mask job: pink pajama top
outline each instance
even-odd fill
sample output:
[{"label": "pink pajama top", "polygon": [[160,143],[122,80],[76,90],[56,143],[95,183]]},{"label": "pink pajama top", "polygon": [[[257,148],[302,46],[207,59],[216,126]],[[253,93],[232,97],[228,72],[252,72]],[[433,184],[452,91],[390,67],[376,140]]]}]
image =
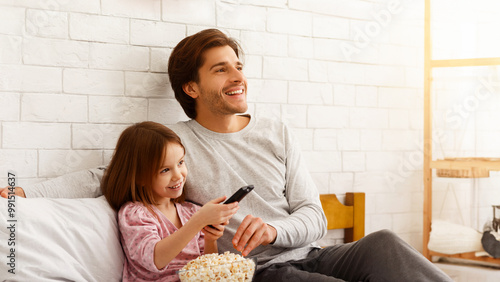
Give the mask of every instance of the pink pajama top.
[{"label": "pink pajama top", "polygon": [[[156,244],[162,239],[177,231],[179,229],[165,217],[163,213],[153,206],[151,206],[161,220],[159,221],[142,203],[134,202],[128,202],[122,206],[118,214],[118,220],[121,237],[121,242],[126,258],[124,265],[123,276],[123,281],[179,281],[176,271],[180,269],[191,260],[196,258],[204,253],[204,235],[200,231],[177,256],[165,267],[158,270],[154,263],[154,249]],[[175,204],[179,217],[183,225],[189,220],[194,213],[200,209],[200,207],[189,202],[185,202],[181,204]]]}]

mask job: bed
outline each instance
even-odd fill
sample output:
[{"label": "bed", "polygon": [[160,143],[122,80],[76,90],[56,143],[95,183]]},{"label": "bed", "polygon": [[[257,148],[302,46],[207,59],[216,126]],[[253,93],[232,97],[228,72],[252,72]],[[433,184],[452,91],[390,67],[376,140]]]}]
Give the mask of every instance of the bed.
[{"label": "bed", "polygon": [[[124,257],[119,240],[119,233],[115,213],[103,197],[82,199],[16,198],[14,205],[14,210],[8,211],[8,199],[0,198],[0,262],[0,276],[9,281],[51,281],[55,280],[76,281],[121,281]],[[321,195],[321,201],[328,220],[328,228],[345,228],[345,242],[355,241],[364,235],[364,193],[347,193],[344,206],[335,195]]]},{"label": "bed", "polygon": [[344,229],[344,243],[356,241],[363,237],[364,237],[365,227],[365,193],[361,193],[346,193],[345,200],[345,204],[341,203],[335,194],[323,194],[319,196],[328,222],[327,228],[328,230],[337,229]]}]

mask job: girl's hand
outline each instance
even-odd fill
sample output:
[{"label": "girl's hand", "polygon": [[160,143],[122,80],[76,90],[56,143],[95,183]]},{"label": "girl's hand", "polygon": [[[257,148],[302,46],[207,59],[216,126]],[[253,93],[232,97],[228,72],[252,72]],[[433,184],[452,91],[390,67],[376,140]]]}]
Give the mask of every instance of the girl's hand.
[{"label": "girl's hand", "polygon": [[210,201],[200,208],[201,209],[194,214],[191,219],[198,222],[202,228],[208,225],[213,225],[211,226],[219,225],[223,225],[227,224],[230,218],[236,213],[239,208],[238,203],[236,202],[229,204],[219,204],[227,198],[223,196]]},{"label": "girl's hand", "polygon": [[223,235],[224,231],[225,228],[223,224],[218,224],[220,225],[205,226],[202,230],[205,236],[205,240],[210,241],[215,241]]}]

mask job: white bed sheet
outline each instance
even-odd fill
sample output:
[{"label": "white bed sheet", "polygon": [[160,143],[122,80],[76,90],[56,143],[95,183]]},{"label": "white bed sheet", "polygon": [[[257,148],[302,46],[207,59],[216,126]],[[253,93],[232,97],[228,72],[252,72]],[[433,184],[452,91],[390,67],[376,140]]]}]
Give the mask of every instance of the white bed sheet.
[{"label": "white bed sheet", "polygon": [[[0,277],[9,281],[52,281],[56,280],[77,281],[120,281],[122,276],[124,256],[119,240],[119,233],[116,218],[116,214],[110,207],[104,197],[83,199],[58,199],[38,198],[32,199],[16,198],[15,205],[15,216],[16,222],[9,222],[8,200],[0,197]],[[12,265],[8,265],[12,251],[11,248],[15,248],[15,275],[8,272]],[[14,237],[15,247],[7,240]],[[15,224],[15,228],[11,228],[11,224]]]}]

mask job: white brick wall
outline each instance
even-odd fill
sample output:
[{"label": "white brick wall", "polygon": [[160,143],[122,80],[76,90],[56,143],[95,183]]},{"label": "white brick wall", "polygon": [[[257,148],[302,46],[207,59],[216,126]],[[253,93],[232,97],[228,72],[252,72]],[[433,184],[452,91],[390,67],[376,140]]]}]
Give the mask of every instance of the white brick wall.
[{"label": "white brick wall", "polygon": [[16,35],[20,35],[24,33],[25,21],[25,13],[26,13],[25,9],[16,7],[3,7],[0,10],[0,34]]},{"label": "white brick wall", "polygon": [[11,93],[5,92],[0,95],[0,105],[8,105],[1,111],[0,112],[0,120],[5,121],[14,121],[19,120],[20,104],[20,98],[19,100],[20,94],[18,93]]},{"label": "white brick wall", "polygon": [[319,106],[310,106],[308,109],[308,127],[315,128],[344,128],[348,126],[349,120],[349,109],[345,107]]},{"label": "white brick wall", "polygon": [[89,96],[89,121],[96,123],[133,123],[143,121],[147,119],[147,108],[148,100],[144,98],[114,97]]},{"label": "white brick wall", "polygon": [[39,65],[65,67],[87,67],[89,63],[89,43],[87,42],[62,40],[56,39],[50,39],[31,37],[33,38],[25,37],[23,41],[23,63],[31,65]]},{"label": "white brick wall", "polygon": [[[223,28],[227,28],[240,30],[263,31],[266,29],[267,15],[267,10],[265,7],[261,7],[248,5],[235,5],[230,3],[230,1],[226,2],[220,1],[216,6],[216,11],[217,19],[216,17],[217,26]],[[195,16],[194,14],[191,16]]]},{"label": "white brick wall", "polygon": [[250,94],[249,93],[248,100],[249,102],[272,103],[279,103],[286,104],[287,100],[288,88],[287,82],[282,80],[261,80],[250,79],[249,82],[250,86],[248,90]]},{"label": "white brick wall", "polygon": [[175,24],[142,20],[131,20],[131,28],[130,32],[131,44],[144,46],[173,47],[178,42],[185,37],[185,26],[180,24]]},{"label": "white brick wall", "polygon": [[39,175],[42,177],[46,177],[48,178],[75,171],[85,169],[90,165],[96,167],[102,163],[102,150],[95,151],[93,150],[39,150],[39,166],[40,164]]},{"label": "white brick wall", "polygon": [[0,91],[20,91],[55,92],[61,92],[62,86],[62,69],[60,68],[20,65],[16,64],[10,65],[4,64],[6,65],[0,65],[0,72],[3,74],[0,77]]},{"label": "white brick wall", "polygon": [[124,76],[122,71],[111,71],[87,69],[78,69],[68,68],[63,70],[63,91],[66,93],[102,95],[123,95],[125,91],[124,90],[125,83],[124,82]]},{"label": "white brick wall", "polygon": [[107,124],[74,124],[72,127],[72,148],[77,149],[93,149],[97,150],[101,149],[114,149],[117,142],[118,138],[121,133],[127,126],[125,125],[110,124],[106,123]]},{"label": "white brick wall", "polygon": [[[208,26],[215,25],[216,21],[215,14],[215,6],[214,2],[210,1],[200,0],[186,1],[172,0],[163,0],[162,7],[162,17],[164,21],[171,22],[186,23],[188,22],[194,25],[201,25]],[[196,11],[196,15],[194,18],[190,13],[186,13],[186,11]]]},{"label": "white brick wall", "polygon": [[22,122],[3,122],[2,148],[33,149],[58,149],[62,148],[69,149],[71,141],[71,125],[67,123],[44,123]]},{"label": "white brick wall", "polygon": [[289,10],[281,9],[268,9],[267,23],[267,27],[270,32],[276,32],[280,33],[297,35],[302,36],[311,36],[312,32],[312,18],[311,13],[306,12]]},{"label": "white brick wall", "polygon": [[[25,178],[29,178],[30,177],[34,178],[38,176],[38,169],[37,171],[38,163],[38,155],[37,150],[33,150],[25,149],[21,150],[9,149],[2,149],[0,152],[0,160],[8,160],[7,162],[3,161],[0,164],[0,172],[6,179],[8,170],[13,170]],[[6,184],[2,183],[3,188]]]},{"label": "white brick wall", "polygon": [[173,98],[174,96],[173,90],[171,88],[168,79],[168,75],[164,73],[126,72],[125,75],[125,96],[144,97],[153,97],[155,96],[167,98]]},{"label": "white brick wall", "polygon": [[102,14],[111,16],[124,17],[145,19],[152,20],[160,20],[161,16],[161,0],[153,0],[145,2],[140,0],[101,0],[101,4]]},{"label": "white brick wall", "polygon": [[39,10],[29,9],[26,13],[26,33],[30,35],[42,37],[64,39],[68,39],[69,30],[70,28],[68,24],[68,13],[66,12],[55,11]]},{"label": "white brick wall", "polygon": [[325,83],[298,82],[297,82],[289,82],[289,98],[288,102],[292,104],[304,104],[327,105],[333,105],[333,94],[332,85]]},{"label": "white brick wall", "polygon": [[263,78],[274,79],[286,79],[297,80],[302,81],[307,80],[308,74],[307,70],[308,68],[307,61],[303,59],[299,59],[286,57],[264,57],[263,66]]},{"label": "white brick wall", "polygon": [[149,68],[149,48],[140,46],[104,44],[100,43],[91,43],[90,48],[89,63],[89,67],[95,69],[123,70],[142,71],[147,71]]},{"label": "white brick wall", "polygon": [[[241,31],[241,35],[240,37],[241,43],[245,50],[247,55],[254,54],[270,56],[286,56],[288,48],[288,36],[282,34],[278,34],[262,32],[245,31]],[[270,49],[269,46],[274,46]]]},{"label": "white brick wall", "polygon": [[125,44],[129,43],[130,34],[129,27],[129,20],[125,18],[121,18],[105,16],[72,13],[70,17],[69,26],[70,34],[70,38],[74,40],[90,41],[95,42],[104,42]]},{"label": "white brick wall", "polygon": [[[107,163],[120,133],[129,124],[145,120],[154,120],[168,125],[187,118],[174,98],[167,76],[167,61],[173,47],[185,36],[206,28],[216,27],[239,39],[245,51],[245,72],[249,80],[249,113],[281,119],[294,129],[304,153],[304,159],[320,192],[343,194],[354,190],[367,193],[367,233],[384,228],[392,229],[421,249],[421,229],[422,169],[416,155],[421,154],[422,133],[423,43],[423,6],[416,1],[316,0],[231,1],[125,0],[40,1],[3,1],[0,10],[0,168],[0,187],[8,169],[16,170],[24,184]],[[478,141],[467,139],[463,146],[470,152],[480,147],[480,153],[486,155],[493,150],[500,156],[500,150],[486,140],[500,140],[500,134],[481,126]],[[480,120],[489,120],[498,110],[491,101],[489,114],[479,115]],[[343,233],[330,232],[326,241],[335,243]],[[445,143],[447,151],[453,151],[454,140]],[[457,136],[458,132],[450,131],[447,136]]]},{"label": "white brick wall", "polygon": [[78,95],[43,94],[30,94],[26,93],[22,96],[21,103],[21,119],[27,121],[62,122],[85,122],[88,120],[87,113],[88,106],[87,97]]},{"label": "white brick wall", "polygon": [[21,45],[22,41],[22,38],[18,36],[0,35],[0,50],[3,50],[0,54],[0,63],[13,64],[20,63],[22,59],[21,51],[22,51]]}]

